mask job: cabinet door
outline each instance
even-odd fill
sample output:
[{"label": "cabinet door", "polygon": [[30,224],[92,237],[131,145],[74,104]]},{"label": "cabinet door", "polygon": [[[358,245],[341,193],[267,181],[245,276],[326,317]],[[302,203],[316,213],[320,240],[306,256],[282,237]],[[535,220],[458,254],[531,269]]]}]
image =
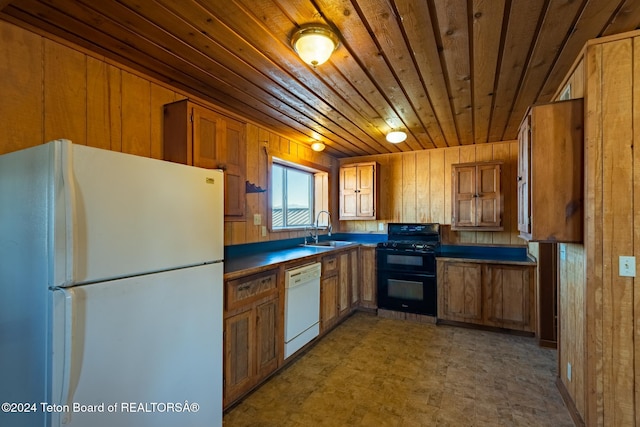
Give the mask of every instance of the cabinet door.
[{"label": "cabinet door", "polygon": [[488,264],[484,266],[483,277],[485,295],[484,308],[485,324],[505,328],[526,331],[534,331],[534,320],[535,306],[534,291],[532,274],[533,268],[528,266],[506,265],[498,265]]},{"label": "cabinet door", "polygon": [[503,205],[501,187],[501,162],[483,162],[481,163],[473,163],[452,165],[452,230],[475,230],[498,231],[503,229],[502,220]]},{"label": "cabinet door", "polygon": [[223,161],[224,149],[222,135],[224,124],[219,115],[207,109],[194,106],[192,107],[193,135],[193,165],[199,167],[211,169],[219,168]]},{"label": "cabinet door", "polygon": [[278,299],[276,298],[258,305],[255,310],[256,314],[256,330],[255,347],[257,380],[258,381],[271,373],[277,369],[278,361],[278,343],[277,339],[278,323]]},{"label": "cabinet door", "polygon": [[357,174],[357,183],[358,187],[357,192],[357,216],[361,218],[375,218],[375,168],[373,164],[368,164],[359,166],[356,168]]},{"label": "cabinet door", "polygon": [[453,227],[474,227],[476,223],[476,169],[474,165],[461,167],[454,167],[452,172],[453,186],[453,198],[454,202],[453,207]]},{"label": "cabinet door", "polygon": [[350,306],[350,300],[351,276],[349,254],[348,252],[343,252],[338,256],[339,264],[339,271],[338,275],[339,279],[338,296],[338,315],[341,316],[349,312]]},{"label": "cabinet door", "polygon": [[322,332],[330,328],[337,319],[338,313],[337,293],[338,291],[338,276],[334,275],[321,280],[321,321],[320,330]]},{"label": "cabinet door", "polygon": [[223,146],[222,165],[225,170],[225,216],[245,217],[246,167],[246,150],[245,125],[229,118],[225,118],[224,141]]},{"label": "cabinet door", "polygon": [[440,296],[439,300],[438,317],[443,319],[473,323],[482,323],[482,294],[481,265],[472,263],[443,261],[438,263],[438,276]]},{"label": "cabinet door", "polygon": [[519,129],[518,140],[518,179],[517,186],[518,208],[518,231],[522,234],[528,234],[531,232],[530,225],[530,200],[529,181],[530,165],[529,158],[530,154],[531,126],[530,122],[531,118],[530,114],[527,114]]},{"label": "cabinet door", "polygon": [[501,178],[501,164],[479,164],[476,168],[476,226],[486,228],[495,228],[502,227],[502,215]]},{"label": "cabinet door", "polygon": [[351,219],[356,218],[358,213],[357,202],[357,167],[345,167],[340,169],[340,219]]},{"label": "cabinet door", "polygon": [[376,163],[357,163],[359,164],[348,165],[340,168],[340,220],[359,219],[376,219]]},{"label": "cabinet door", "polygon": [[359,270],[359,249],[353,249],[349,252],[350,262],[350,266],[351,276],[350,280],[351,288],[351,307],[357,306],[360,300],[359,283]]},{"label": "cabinet door", "polygon": [[254,372],[255,368],[253,351],[254,319],[253,310],[248,310],[225,319],[224,325],[224,406],[245,392],[254,384]]},{"label": "cabinet door", "polygon": [[363,247],[365,246],[359,248],[360,254],[360,295],[362,306],[368,308],[377,308],[377,287],[376,264],[376,249],[373,247]]}]

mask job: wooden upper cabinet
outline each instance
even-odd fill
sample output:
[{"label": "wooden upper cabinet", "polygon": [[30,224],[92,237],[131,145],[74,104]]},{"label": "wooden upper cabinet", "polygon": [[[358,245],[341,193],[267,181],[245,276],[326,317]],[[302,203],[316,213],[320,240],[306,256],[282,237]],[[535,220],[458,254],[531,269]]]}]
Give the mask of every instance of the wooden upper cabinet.
[{"label": "wooden upper cabinet", "polygon": [[553,242],[581,242],[583,238],[583,165],[584,152],[583,131],[583,99],[574,99],[554,103],[535,105],[529,109],[519,129],[518,188],[518,229],[522,238],[528,241]]},{"label": "wooden upper cabinet", "polygon": [[376,219],[377,209],[377,163],[372,162],[345,165],[340,168],[340,220],[367,220]]},{"label": "wooden upper cabinet", "polygon": [[164,159],[172,161],[210,169],[223,169],[225,173],[225,220],[243,220],[245,216],[246,138],[245,124],[188,101],[188,99],[164,105]]},{"label": "wooden upper cabinet", "polygon": [[496,231],[503,230],[502,218],[503,206],[503,201],[501,189],[501,170],[502,162],[482,162],[452,165],[452,230],[473,230]]}]

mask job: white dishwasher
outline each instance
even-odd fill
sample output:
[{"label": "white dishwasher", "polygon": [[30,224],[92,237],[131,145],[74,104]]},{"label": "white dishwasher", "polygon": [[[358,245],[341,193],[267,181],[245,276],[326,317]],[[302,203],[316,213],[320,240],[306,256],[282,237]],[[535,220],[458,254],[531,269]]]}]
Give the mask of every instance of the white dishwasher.
[{"label": "white dishwasher", "polygon": [[285,271],[285,323],[284,327],[285,343],[285,359],[289,357],[319,334],[320,306],[320,288],[321,266],[320,262]]}]

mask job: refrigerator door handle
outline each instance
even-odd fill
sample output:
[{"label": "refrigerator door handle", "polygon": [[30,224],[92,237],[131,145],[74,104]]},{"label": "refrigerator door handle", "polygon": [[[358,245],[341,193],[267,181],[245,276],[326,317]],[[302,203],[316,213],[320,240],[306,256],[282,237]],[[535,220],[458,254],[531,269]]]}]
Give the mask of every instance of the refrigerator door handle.
[{"label": "refrigerator door handle", "polygon": [[[58,404],[71,408],[73,404],[73,399],[80,374],[79,370],[81,366],[82,352],[82,333],[78,334],[76,321],[78,315],[74,300],[78,297],[72,289],[55,288],[57,312],[54,321],[54,328],[61,323],[59,330],[62,332],[62,336],[53,337],[62,347],[56,349],[54,346],[54,358],[58,363],[54,362],[54,369],[61,369],[58,386],[56,387],[59,392],[55,397]],[[58,414],[59,418],[53,425],[63,426],[71,421],[72,411],[64,411]]]},{"label": "refrigerator door handle", "polygon": [[64,281],[63,286],[69,286],[74,282],[75,238],[74,228],[77,224],[76,211],[76,188],[74,180],[73,165],[73,155],[72,142],[68,140],[62,140],[61,149],[61,166],[62,194],[63,198],[61,207],[65,212],[60,214],[64,216],[64,222],[60,225],[64,228],[56,231],[63,233],[62,237],[64,244],[64,267]]}]

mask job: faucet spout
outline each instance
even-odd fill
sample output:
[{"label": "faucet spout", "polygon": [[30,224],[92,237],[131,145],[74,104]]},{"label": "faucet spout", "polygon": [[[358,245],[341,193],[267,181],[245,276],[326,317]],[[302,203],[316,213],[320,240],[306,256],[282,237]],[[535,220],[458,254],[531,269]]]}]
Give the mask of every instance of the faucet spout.
[{"label": "faucet spout", "polygon": [[327,228],[328,232],[328,236],[331,236],[332,230],[332,226],[331,215],[329,211],[325,210],[320,210],[317,215],[314,226],[315,230],[315,238],[314,238],[317,244],[318,238],[319,220],[320,216],[322,213],[326,213],[328,217],[328,224]]}]

